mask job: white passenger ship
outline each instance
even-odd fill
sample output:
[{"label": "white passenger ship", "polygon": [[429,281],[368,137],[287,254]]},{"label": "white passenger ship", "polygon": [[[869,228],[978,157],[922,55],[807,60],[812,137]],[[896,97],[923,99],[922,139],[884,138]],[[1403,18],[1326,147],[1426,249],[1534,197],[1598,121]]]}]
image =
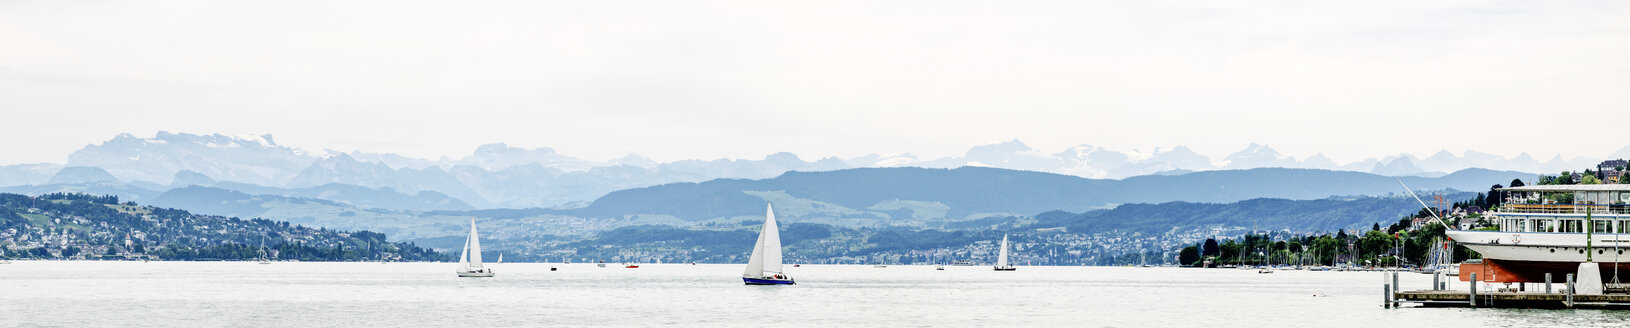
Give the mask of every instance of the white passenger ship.
[{"label": "white passenger ship", "polygon": [[1485,268],[1477,271],[1487,272],[1478,280],[1510,282],[1542,282],[1544,273],[1552,273],[1553,281],[1560,281],[1564,275],[1576,272],[1580,263],[1590,261],[1601,263],[1602,279],[1611,281],[1616,273],[1630,281],[1630,244],[1630,184],[1593,184],[1589,185],[1547,185],[1510,187],[1497,190],[1504,196],[1504,203],[1485,213],[1497,227],[1496,231],[1452,230],[1445,232],[1449,237],[1483,256]]}]

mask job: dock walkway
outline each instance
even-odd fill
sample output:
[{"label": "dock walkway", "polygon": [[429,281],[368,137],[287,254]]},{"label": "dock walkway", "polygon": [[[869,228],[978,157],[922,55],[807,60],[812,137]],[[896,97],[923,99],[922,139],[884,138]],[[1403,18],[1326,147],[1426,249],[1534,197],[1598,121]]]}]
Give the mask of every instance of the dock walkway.
[{"label": "dock walkway", "polygon": [[[1476,294],[1477,302],[1476,307],[1502,308],[1548,308],[1591,307],[1630,307],[1630,294],[1572,295],[1572,305],[1568,304],[1570,295],[1562,293],[1526,292],[1480,292]],[[1421,291],[1408,291],[1396,293],[1394,299],[1402,303],[1415,303],[1427,307],[1470,307],[1471,294],[1466,290],[1423,290]]]}]

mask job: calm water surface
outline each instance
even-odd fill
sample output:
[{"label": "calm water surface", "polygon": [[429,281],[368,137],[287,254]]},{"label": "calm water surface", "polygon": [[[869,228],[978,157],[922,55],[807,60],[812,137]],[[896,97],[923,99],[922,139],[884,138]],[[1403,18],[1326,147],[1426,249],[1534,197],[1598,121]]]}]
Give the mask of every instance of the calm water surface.
[{"label": "calm water surface", "polygon": [[[789,269],[799,286],[743,286],[739,280],[742,265],[648,264],[636,269],[588,264],[498,264],[496,279],[457,278],[450,263],[280,263],[262,265],[251,262],[22,262],[0,265],[0,326],[463,326],[486,327],[539,326],[922,326],[1225,327],[1387,327],[1391,326],[1630,327],[1630,311],[1380,308],[1383,273],[1280,271],[1270,275],[1235,269],[1068,267],[1021,267],[1017,272],[995,272],[986,267],[951,267],[939,272],[928,266],[807,266]],[[1402,274],[1406,290],[1429,286],[1429,275]]]}]

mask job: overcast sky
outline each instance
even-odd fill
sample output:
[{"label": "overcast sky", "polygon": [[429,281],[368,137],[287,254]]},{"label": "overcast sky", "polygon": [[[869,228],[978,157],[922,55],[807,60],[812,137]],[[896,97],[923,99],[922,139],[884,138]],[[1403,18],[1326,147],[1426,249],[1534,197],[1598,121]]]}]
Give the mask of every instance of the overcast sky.
[{"label": "overcast sky", "polygon": [[971,146],[1018,138],[1049,153],[1082,143],[1128,150],[1185,145],[1216,157],[1262,142],[1300,159],[1319,151],[1341,162],[1402,153],[1475,150],[1504,155],[1606,156],[1630,141],[1630,1],[1268,1],[1060,1],[1056,2],[854,1],[521,1],[515,2],[321,1],[0,1],[0,163],[64,162],[68,153],[125,132],[151,137],[155,131],[275,135],[279,143],[300,148],[394,152],[417,157],[463,156],[484,142],[548,148],[594,160],[637,153],[665,161],[694,158],[758,158],[780,150],[816,157],[908,152],[927,158],[960,154]]}]

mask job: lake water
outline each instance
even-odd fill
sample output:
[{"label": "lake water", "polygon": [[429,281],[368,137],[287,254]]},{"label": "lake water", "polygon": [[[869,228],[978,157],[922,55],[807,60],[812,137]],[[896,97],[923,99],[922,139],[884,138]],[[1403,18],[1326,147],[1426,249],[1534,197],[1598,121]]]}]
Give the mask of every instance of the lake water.
[{"label": "lake water", "polygon": [[[1132,327],[1310,327],[1471,326],[1526,327],[1539,326],[1618,327],[1630,324],[1630,311],[1380,308],[1383,273],[1280,271],[1270,275],[1235,269],[1084,267],[1021,267],[1015,272],[995,272],[986,267],[951,267],[939,272],[928,266],[807,266],[789,269],[799,286],[745,286],[738,280],[743,265],[648,264],[636,269],[588,264],[498,264],[496,278],[457,278],[450,263],[280,263],[262,265],[251,262],[109,262],[21,261],[0,266],[0,326],[465,326],[478,327],[549,326],[869,326],[878,327],[1013,326]],[[1430,275],[1401,274],[1406,289],[1427,288]]]}]

